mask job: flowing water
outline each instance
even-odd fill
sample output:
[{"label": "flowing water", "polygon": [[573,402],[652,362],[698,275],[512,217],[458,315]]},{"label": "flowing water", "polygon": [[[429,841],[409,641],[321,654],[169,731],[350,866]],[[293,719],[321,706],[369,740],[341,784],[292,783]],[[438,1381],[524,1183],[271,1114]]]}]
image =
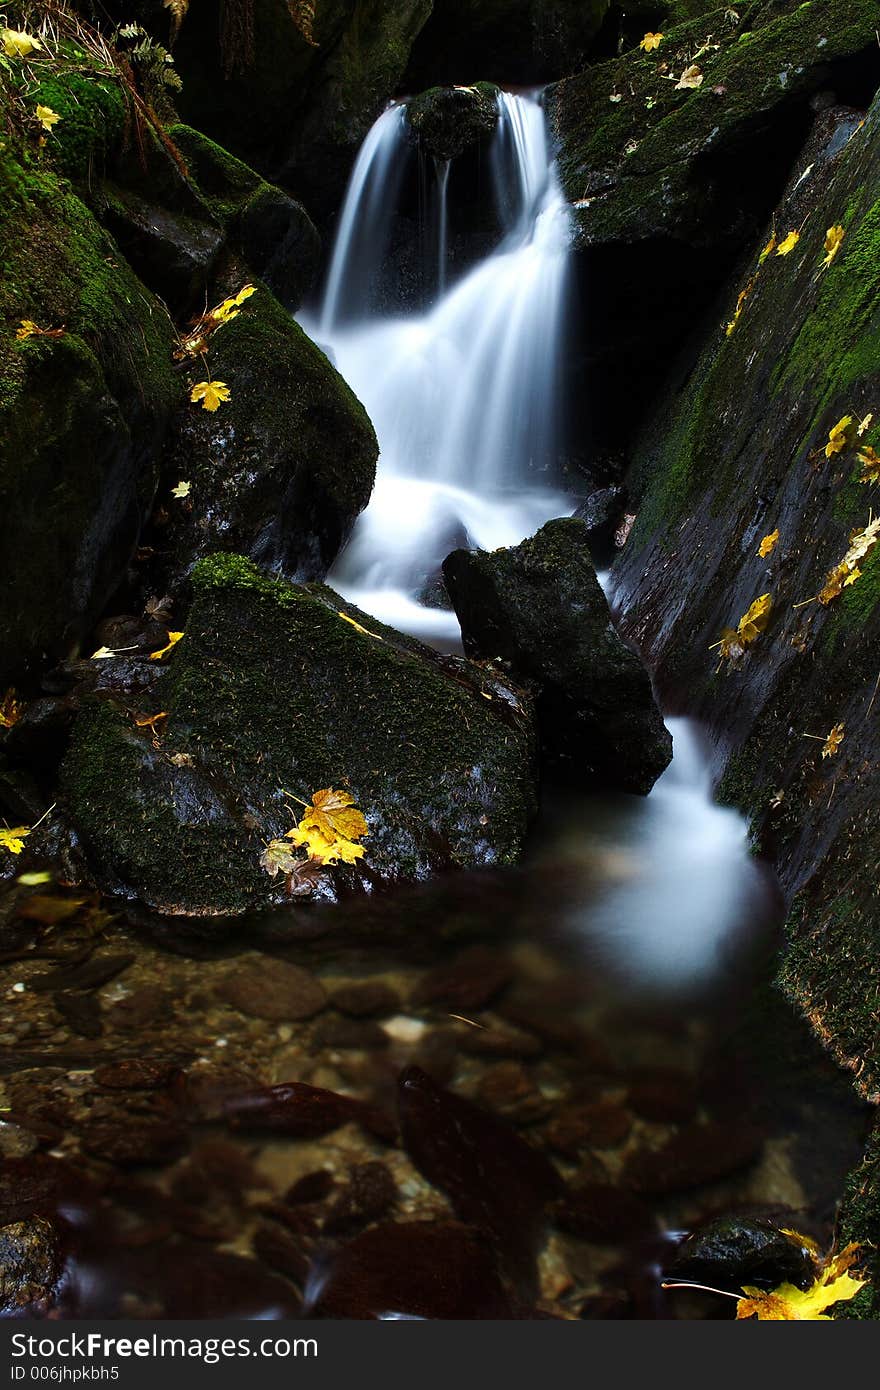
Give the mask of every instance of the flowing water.
[{"label": "flowing water", "polygon": [[[866,1120],[849,1087],[770,985],[775,901],[769,876],[750,858],[743,818],[715,804],[699,729],[673,720],[674,760],[648,798],[577,795],[548,786],[529,859],[520,869],[461,874],[244,922],[238,934],[187,935],[187,924],[56,885],[0,891],[0,986],[7,1004],[0,1040],[0,1222],[23,1246],[30,1283],[2,1316],[279,1318],[731,1317],[731,1299],[662,1291],[661,1278],[681,1235],[717,1215],[756,1214],[829,1243],[844,1176],[859,1156]],[[308,323],[370,410],[383,449],[376,492],[331,580],[368,611],[446,646],[458,637],[453,615],[419,601],[452,546],[515,543],[572,504],[554,485],[569,256],[568,224],[537,99],[503,95],[491,169],[501,234],[492,252],[465,274],[450,259],[447,212],[455,207],[455,169],[437,169],[431,303],[404,315],[377,312],[374,287],[393,233],[396,200],[412,155],[401,106],[389,109],[368,136],[354,171],[320,309]]]},{"label": "flowing water", "polygon": [[387,254],[391,216],[412,153],[402,106],[386,110],[367,138],[349,184],[321,307],[303,325],[327,350],[368,411],[378,434],[381,454],[375,492],[329,582],[366,612],[434,641],[457,638],[455,615],[419,602],[446,555],[459,544],[490,549],[519,542],[547,520],[572,511],[572,503],[554,484],[562,418],[561,375],[570,251],[569,215],[549,148],[543,111],[535,97],[502,94],[491,162],[493,191],[502,233],[497,247],[467,274],[450,285],[445,259],[449,169],[439,170],[439,291],[433,303],[418,312],[385,316],[369,310],[369,294]]}]

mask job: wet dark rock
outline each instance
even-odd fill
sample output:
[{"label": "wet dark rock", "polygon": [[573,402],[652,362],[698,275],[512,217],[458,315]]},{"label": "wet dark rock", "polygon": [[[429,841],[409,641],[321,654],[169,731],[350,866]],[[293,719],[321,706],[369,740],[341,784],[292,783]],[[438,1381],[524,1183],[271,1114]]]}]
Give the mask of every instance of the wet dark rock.
[{"label": "wet dark rock", "polygon": [[493,1066],[481,1079],[478,1092],[480,1102],[489,1109],[515,1123],[527,1125],[546,1117],[553,1103],[544,1096],[525,1067],[519,1061],[507,1061]]},{"label": "wet dark rock", "polygon": [[614,1245],[650,1231],[655,1227],[656,1221],[649,1207],[633,1194],[607,1184],[589,1182],[570,1187],[564,1198],[553,1208],[553,1220],[560,1230],[589,1242]]},{"label": "wet dark rock", "polygon": [[36,992],[81,991],[100,988],[124,972],[136,960],[133,954],[96,954],[81,964],[57,969],[31,978],[28,983],[28,988]]},{"label": "wet dark rock", "polygon": [[694,1081],[682,1073],[660,1068],[646,1069],[629,1081],[627,1104],[641,1118],[655,1122],[680,1124],[692,1119],[697,1109],[698,1091]]},{"label": "wet dark rock", "polygon": [[745,1284],[769,1290],[784,1282],[806,1289],[815,1279],[815,1263],[804,1246],[767,1222],[736,1215],[713,1221],[694,1232],[683,1241],[666,1270],[667,1277],[704,1283],[739,1293]]},{"label": "wet dark rock", "polygon": [[[259,287],[237,316],[211,338],[211,378],[235,384],[229,400],[212,413],[185,402],[173,420],[166,445],[163,465],[171,488],[182,478],[192,483],[186,502],[165,496],[169,522],[161,531],[168,568],[162,579],[170,593],[183,586],[195,561],[215,551],[240,552],[269,569],[306,580],[323,578],[372,492],[378,448],[372,427],[360,403],[320,350],[265,287]],[[241,288],[244,274],[215,289],[218,299]]]},{"label": "wet dark rock", "polygon": [[513,1312],[499,1278],[491,1247],[478,1232],[456,1222],[434,1222],[388,1224],[369,1230],[335,1254],[317,1262],[312,1273],[319,1291],[314,1310],[324,1317],[377,1319],[394,1314],[416,1318],[445,1319],[505,1318]]},{"label": "wet dark rock", "polygon": [[415,1005],[434,1004],[447,1006],[451,1010],[465,1014],[478,1011],[490,1003],[512,979],[513,967],[507,957],[486,947],[475,946],[463,952],[450,963],[439,965],[425,974],[412,989],[411,1002]]},{"label": "wet dark rock", "polygon": [[58,993],[53,996],[54,1005],[66,1024],[73,1032],[82,1037],[95,1038],[102,1036],[104,1029],[99,1001],[94,995],[83,993]]},{"label": "wet dark rock", "polygon": [[25,1158],[39,1147],[39,1137],[33,1130],[15,1123],[7,1115],[0,1123],[0,1159],[18,1159]]},{"label": "wet dark rock", "polygon": [[50,1222],[38,1217],[32,1218],[0,1227],[0,1315],[15,1315],[47,1303],[60,1272],[61,1260],[58,1236]]},{"label": "wet dark rock", "polygon": [[382,1112],[354,1098],[303,1083],[292,1082],[259,1089],[227,1097],[223,1103],[223,1113],[234,1129],[256,1132],[284,1134],[295,1137],[318,1137],[352,1121],[359,1123],[369,1132],[385,1140],[393,1140],[396,1132],[392,1123]]},{"label": "wet dark rock", "polygon": [[[271,579],[240,556],[217,555],[201,562],[193,576],[196,598],[156,696],[170,713],[157,745],[134,727],[124,710],[105,700],[85,703],[61,772],[65,801],[93,871],[106,886],[132,893],[169,914],[212,917],[290,901],[283,878],[270,878],[259,862],[267,840],[291,828],[283,788],[294,785],[305,793],[327,786],[349,786],[369,825],[365,858],[355,867],[330,868],[316,890],[323,899],[360,888],[363,880],[420,879],[439,869],[513,863],[519,853],[535,800],[530,711],[483,695],[483,674],[461,661],[451,662],[354,609],[331,590]],[[239,318],[222,331],[233,334]],[[354,616],[359,628],[339,616]]]},{"label": "wet dark rock", "polygon": [[34,1215],[51,1211],[55,1197],[64,1180],[64,1167],[60,1162],[45,1155],[37,1154],[21,1159],[6,1159],[0,1163],[0,1224],[21,1222]]},{"label": "wet dark rock", "polygon": [[316,1052],[334,1048],[349,1049],[360,1049],[366,1051],[381,1050],[387,1048],[390,1042],[388,1034],[377,1024],[371,1020],[344,1018],[328,1016],[318,1021],[311,1032],[310,1043],[311,1051]]},{"label": "wet dark rock", "polygon": [[301,1240],[297,1239],[275,1222],[263,1221],[257,1227],[252,1238],[252,1248],[259,1261],[302,1287],[308,1274],[310,1260]]},{"label": "wet dark rock", "polygon": [[217,996],[247,1016],[272,1021],[296,1021],[311,1018],[326,1006],[327,996],[322,986],[309,971],[287,962],[265,957],[255,964],[238,965],[214,987]]},{"label": "wet dark rock", "polygon": [[113,1091],[148,1090],[165,1089],[183,1074],[174,1064],[145,1058],[130,1058],[103,1064],[95,1069],[93,1080],[98,1089]]},{"label": "wet dark rock", "polygon": [[564,1105],[546,1128],[545,1134],[546,1142],[557,1151],[572,1159],[577,1158],[581,1151],[594,1148],[611,1149],[620,1147],[628,1137],[632,1126],[632,1117],[623,1106],[609,1101],[598,1101],[594,1103]]},{"label": "wet dark rock", "polygon": [[470,146],[486,140],[495,132],[498,122],[497,88],[486,82],[470,87],[437,87],[410,99],[406,107],[408,124],[425,153],[442,163],[452,160]]},{"label": "wet dark rock", "polygon": [[222,1138],[211,1138],[201,1142],[191,1151],[186,1162],[175,1176],[175,1193],[184,1200],[200,1202],[211,1199],[219,1192],[224,1199],[240,1203],[248,1190],[260,1187],[262,1181],[247,1152],[238,1143]]},{"label": "wet dark rock", "polygon": [[180,1157],[188,1146],[188,1137],[185,1130],[171,1121],[142,1122],[127,1117],[118,1121],[103,1121],[85,1124],[80,1133],[81,1142],[85,1151],[94,1157],[121,1167],[150,1166],[165,1166]]},{"label": "wet dark rock", "polygon": [[76,702],[67,696],[47,696],[29,701],[18,721],[6,734],[4,747],[10,758],[42,771],[55,771],[65,751],[76,712]]},{"label": "wet dark rock", "polygon": [[446,1194],[459,1218],[486,1231],[496,1244],[503,1267],[525,1297],[531,1297],[536,1287],[536,1257],[545,1236],[547,1204],[562,1191],[562,1180],[549,1160],[519,1137],[507,1123],[439,1086],[418,1067],[410,1066],[401,1073],[398,1092],[401,1129],[405,1147],[417,1168],[428,1181]]},{"label": "wet dark rock", "polygon": [[625,489],[617,486],[611,486],[594,491],[580,505],[573,515],[584,522],[591,557],[597,569],[602,570],[609,568],[616,554],[615,537],[623,515],[626,496]]},{"label": "wet dark rock", "polygon": [[393,1178],[387,1167],[381,1162],[374,1161],[356,1165],[350,1170],[347,1183],[327,1211],[323,1224],[323,1231],[328,1234],[339,1234],[349,1232],[386,1214],[397,1200],[397,1189]]},{"label": "wet dark rock", "polygon": [[651,1194],[683,1191],[719,1180],[747,1166],[757,1158],[763,1142],[763,1134],[745,1124],[738,1127],[718,1124],[692,1124],[681,1129],[677,1134],[658,1149],[638,1151],[630,1156],[620,1177],[623,1184],[634,1191]]},{"label": "wet dark rock", "polygon": [[323,1201],[335,1188],[335,1178],[332,1172],[326,1169],[319,1169],[312,1173],[306,1174],[295,1182],[285,1195],[285,1201],[292,1205],[304,1204]]},{"label": "wet dark rock", "polygon": [[173,1015],[173,1001],[171,995],[159,986],[141,985],[123,998],[115,1002],[105,1013],[106,1020],[118,1031],[138,1033],[151,1025],[161,1021],[170,1019]]},{"label": "wet dark rock", "polygon": [[163,1301],[165,1316],[176,1318],[209,1319],[244,1319],[272,1317],[297,1317],[300,1305],[288,1284],[263,1270],[256,1261],[224,1252],[206,1252],[202,1246],[189,1251],[176,1249],[174,1261],[168,1261],[167,1251],[160,1245],[158,1255],[159,1265],[154,1262],[144,1267],[139,1285],[151,1300],[158,1294]]},{"label": "wet dark rock", "polygon": [[337,987],[333,992],[330,1003],[337,1009],[356,1018],[382,1016],[390,1016],[398,1012],[400,1005],[400,998],[396,990],[382,981],[364,981]]},{"label": "wet dark rock", "polygon": [[517,547],[487,552],[454,551],[444,562],[444,576],[461,625],[465,650],[469,655],[506,662],[516,678],[538,684],[538,722],[543,754],[556,773],[581,783],[593,779],[626,790],[646,794],[671,758],[671,741],[654,700],[648,671],[615,631],[588,550],[586,524],[572,517],[548,523],[533,537]]},{"label": "wet dark rock", "polygon": [[175,310],[188,308],[198,299],[206,298],[208,280],[224,243],[224,234],[219,226],[175,211],[127,190],[112,190],[108,187],[104,189],[106,204],[100,216],[141,280]]}]

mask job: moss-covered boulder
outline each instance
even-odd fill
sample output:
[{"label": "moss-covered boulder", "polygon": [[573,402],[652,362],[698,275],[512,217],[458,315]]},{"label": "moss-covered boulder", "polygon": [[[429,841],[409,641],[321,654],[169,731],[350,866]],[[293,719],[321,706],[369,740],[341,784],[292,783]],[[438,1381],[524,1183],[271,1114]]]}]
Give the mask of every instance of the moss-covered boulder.
[{"label": "moss-covered boulder", "polygon": [[[197,559],[216,549],[244,552],[265,566],[305,580],[324,577],[371,494],[378,451],[375,434],[364,409],[328,359],[262,285],[232,321],[213,333],[210,348],[210,377],[227,385],[231,396],[213,412],[185,399],[190,389],[206,376],[199,357],[186,376],[187,392],[170,428],[163,463],[167,485],[159,544],[166,561],[167,585],[177,587]],[[186,498],[174,498],[169,491],[181,481],[191,484]],[[224,287],[232,293],[241,286],[242,273]]]},{"label": "moss-covered boulder", "polygon": [[609,0],[434,0],[432,15],[415,44],[408,74],[409,81],[425,87],[439,83],[465,83],[480,75],[504,84],[536,84],[575,70],[583,63],[609,9]]},{"label": "moss-covered boulder", "polygon": [[[534,803],[532,734],[528,711],[460,659],[443,658],[358,612],[328,589],[299,587],[268,578],[240,556],[216,556],[202,562],[194,573],[195,601],[156,698],[169,716],[157,741],[135,726],[130,711],[107,701],[95,701],[80,715],[63,772],[64,801],[99,881],[165,910],[193,914],[234,913],[286,898],[284,889],[259,866],[265,842],[289,830],[296,796],[306,801],[321,787],[347,787],[370,826],[363,871],[371,881],[419,878],[441,868],[515,862]],[[361,881],[359,869],[342,869],[328,876],[322,892]]]},{"label": "moss-covered boulder", "polygon": [[469,87],[436,87],[413,98],[407,104],[407,121],[423,151],[443,163],[449,161],[491,137],[499,122],[498,89],[490,83],[479,83]]},{"label": "moss-covered boulder", "polygon": [[[0,550],[4,558],[4,602],[0,616],[0,685],[63,653],[83,636],[124,572],[154,498],[161,441],[178,388],[172,370],[173,328],[164,309],[134,276],[116,246],[69,187],[39,163],[28,143],[8,140],[0,152],[0,326]],[[30,336],[17,337],[22,319],[43,330],[62,330],[57,337],[22,329]]]},{"label": "moss-covered boulder", "polygon": [[670,760],[672,744],[652,695],[650,678],[642,663],[617,635],[590,557],[588,530],[583,520],[571,518],[551,522],[517,547],[490,552],[458,550],[447,557],[443,567],[445,583],[460,622],[467,654],[505,663],[515,679],[535,682],[538,688],[538,725],[543,755],[556,773],[581,784],[594,781],[646,794]]},{"label": "moss-covered boulder", "polygon": [[[614,570],[627,633],[650,657],[668,701],[706,721],[715,747],[722,797],[750,814],[755,844],[775,865],[789,907],[778,980],[867,1099],[880,1096],[877,1044],[880,947],[877,886],[880,873],[880,740],[877,721],[877,645],[880,638],[880,548],[865,538],[863,555],[848,562],[854,534],[864,533],[877,509],[871,460],[880,447],[880,99],[866,113],[841,107],[822,112],[781,202],[725,294],[699,352],[682,362],[668,388],[663,407],[640,440],[630,484],[642,501],[633,533]],[[773,601],[768,624],[752,641],[718,649],[724,628],[735,629],[754,601],[767,593]]]}]

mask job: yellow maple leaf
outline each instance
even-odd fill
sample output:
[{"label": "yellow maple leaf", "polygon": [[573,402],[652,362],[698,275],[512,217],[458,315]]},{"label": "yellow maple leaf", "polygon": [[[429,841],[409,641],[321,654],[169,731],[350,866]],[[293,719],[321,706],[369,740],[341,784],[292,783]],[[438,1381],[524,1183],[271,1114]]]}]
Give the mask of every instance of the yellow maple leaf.
[{"label": "yellow maple leaf", "polygon": [[842,225],[836,224],[827,229],[824,245],[825,254],[822,265],[827,268],[833,262],[839,251],[846,234]]},{"label": "yellow maple leaf", "polygon": [[219,381],[199,382],[191,388],[190,399],[193,403],[201,402],[204,409],[210,412],[216,411],[221,403],[229,400],[231,396],[230,388],[224,383]]},{"label": "yellow maple leaf", "polygon": [[699,87],[703,83],[704,77],[702,72],[698,65],[692,64],[683,72],[680,79],[676,85],[675,90],[690,89],[694,89]]},{"label": "yellow maple leaf", "polygon": [[171,491],[171,495],[178,499],[184,499],[188,497],[191,491],[191,482],[188,480],[181,480]]},{"label": "yellow maple leaf", "polygon": [[734,661],[742,657],[747,649],[767,627],[773,604],[771,595],[766,593],[754,601],[740,620],[736,629],[724,628],[719,641],[709,649],[720,648],[720,660],[728,659]]},{"label": "yellow maple leaf", "polygon": [[825,455],[829,459],[846,449],[852,443],[854,434],[854,424],[852,416],[845,414],[832,428],[829,433],[828,440],[825,447]]},{"label": "yellow maple leaf", "polygon": [[791,253],[799,242],[800,238],[800,233],[796,230],[791,230],[779,244],[776,249],[776,255],[783,257]]},{"label": "yellow maple leaf", "polygon": [[779,540],[779,532],[778,528],[762,538],[757,554],[760,558],[765,558],[773,552]]},{"label": "yellow maple leaf", "polygon": [[880,480],[880,457],[872,446],[867,446],[858,452],[857,458],[862,465],[862,474],[858,481],[862,483],[873,483]]},{"label": "yellow maple leaf", "polygon": [[726,334],[729,338],[734,331],[739,320],[744,310],[747,301],[753,291],[758,278],[756,274],[748,282],[743,290],[739,294],[736,307],[733,318],[726,326]]},{"label": "yellow maple leaf", "polygon": [[872,521],[862,530],[855,529],[850,535],[850,544],[843,562],[852,568],[874,548],[880,537],[880,516]]},{"label": "yellow maple leaf", "polygon": [[854,530],[849,537],[849,547],[842,561],[827,573],[824,585],[817,596],[818,600],[825,606],[838,597],[844,588],[853,584],[861,577],[862,572],[859,566],[859,561],[869,554],[880,538],[880,518],[876,518],[861,530]]},{"label": "yellow maple leaf", "polygon": [[832,727],[825,740],[821,753],[822,758],[826,758],[835,756],[844,738],[845,724],[842,722]]},{"label": "yellow maple leaf", "polygon": [[874,418],[873,412],[868,412],[859,423],[857,429],[857,434],[860,439],[867,431],[869,429]]},{"label": "yellow maple leaf", "polygon": [[35,114],[37,120],[47,132],[51,132],[53,126],[61,120],[61,116],[50,107],[45,105],[37,104]]},{"label": "yellow maple leaf", "polygon": [[658,49],[664,36],[661,32],[647,32],[638,45],[641,50],[648,52]]},{"label": "yellow maple leaf", "polygon": [[36,323],[32,321],[24,319],[20,321],[20,325],[16,332],[16,338],[21,341],[26,340],[38,332],[38,327]]},{"label": "yellow maple leaf", "polygon": [[271,877],[275,877],[280,873],[287,874],[293,872],[301,861],[293,854],[291,844],[285,839],[276,838],[268,842],[260,857],[260,865]]},{"label": "yellow maple leaf", "polygon": [[37,51],[42,50],[43,44],[38,38],[23,31],[18,31],[5,27],[0,34],[0,38],[5,56],[10,58],[14,57],[25,58]]},{"label": "yellow maple leaf", "polygon": [[314,793],[311,805],[306,807],[305,813],[299,823],[299,828],[303,830],[314,827],[330,841],[342,837],[352,841],[367,835],[367,823],[363,815],[354,805],[354,798],[346,791],[327,788]]},{"label": "yellow maple leaf", "polygon": [[31,832],[32,827],[21,826],[13,828],[0,828],[0,847],[7,849],[12,855],[19,855],[24,847],[24,840]]},{"label": "yellow maple leaf", "polygon": [[0,728],[11,728],[20,720],[23,710],[23,706],[14,688],[9,687],[0,701]]},{"label": "yellow maple leaf", "polygon": [[310,858],[324,864],[329,864],[339,861],[353,863],[365,853],[363,847],[343,837],[328,838],[317,826],[312,825],[304,828],[303,823],[286,834],[295,846],[306,848]]},{"label": "yellow maple leaf", "polygon": [[859,1253],[859,1246],[853,1243],[819,1267],[816,1280],[807,1290],[801,1290],[788,1283],[783,1283],[769,1293],[751,1286],[742,1286],[745,1297],[737,1303],[737,1319],[756,1318],[760,1320],[831,1320],[825,1310],[838,1303],[851,1300],[867,1282],[858,1272],[854,1275],[849,1272]]},{"label": "yellow maple leaf", "polygon": [[169,641],[165,647],[150,654],[150,660],[162,660],[169,654],[184,635],[183,631],[173,632],[168,632]]}]

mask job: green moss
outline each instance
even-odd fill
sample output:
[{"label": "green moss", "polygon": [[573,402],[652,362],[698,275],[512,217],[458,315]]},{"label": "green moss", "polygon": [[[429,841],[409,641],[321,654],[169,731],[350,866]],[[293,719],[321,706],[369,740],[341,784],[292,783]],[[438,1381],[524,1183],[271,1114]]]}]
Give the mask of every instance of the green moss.
[{"label": "green moss", "polygon": [[851,1302],[839,1306],[835,1314],[837,1318],[877,1320],[880,1316],[880,1130],[875,1129],[868,1143],[861,1163],[849,1176],[843,1196],[839,1218],[840,1245],[856,1242],[863,1248],[859,1266],[868,1276],[869,1283]]},{"label": "green moss", "polygon": [[46,153],[59,171],[70,179],[86,181],[102,175],[109,160],[122,144],[128,123],[128,105],[118,80],[111,77],[100,77],[62,71],[41,80],[28,99],[49,107],[61,118],[47,136]]},{"label": "green moss", "polygon": [[[533,804],[531,726],[502,702],[481,697],[479,681],[451,678],[440,658],[349,606],[329,590],[308,589],[266,576],[241,557],[221,555],[199,562],[193,574],[194,604],[157,698],[170,712],[159,754],[118,713],[92,709],[79,721],[63,772],[66,799],[105,882],[123,882],[153,903],[196,911],[236,911],[269,898],[273,886],[258,865],[261,844],[290,828],[289,793],[304,800],[322,786],[349,786],[369,820],[368,867],[384,876],[420,877],[444,864],[511,863],[517,858]],[[192,766],[171,765],[170,753],[188,753]],[[351,614],[371,636],[341,619],[339,609]]]}]

